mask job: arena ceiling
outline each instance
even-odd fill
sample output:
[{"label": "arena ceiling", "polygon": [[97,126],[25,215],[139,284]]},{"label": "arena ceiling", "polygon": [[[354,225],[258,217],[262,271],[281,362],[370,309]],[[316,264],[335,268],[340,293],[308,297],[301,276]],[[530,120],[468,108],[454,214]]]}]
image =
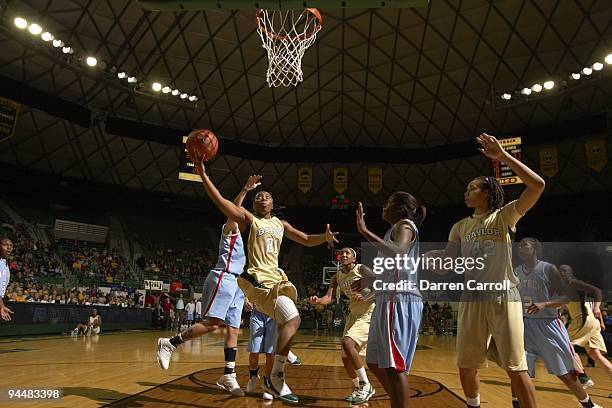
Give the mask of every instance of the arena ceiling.
[{"label": "arena ceiling", "polygon": [[[267,57],[255,28],[254,10],[211,10],[164,12],[144,11],[139,3],[106,0],[24,1],[0,1],[0,74],[6,89],[0,95],[22,101],[16,136],[0,144],[0,162],[62,176],[174,194],[201,194],[200,186],[176,178],[183,157],[180,132],[203,127],[212,129],[228,144],[241,141],[243,149],[222,155],[208,166],[221,191],[232,196],[250,173],[264,174],[265,185],[285,204],[326,205],[333,195],[332,178],[333,166],[349,167],[348,197],[379,205],[389,192],[399,188],[414,192],[430,205],[460,204],[466,183],[475,175],[491,173],[491,163],[479,156],[474,146],[467,155],[464,146],[480,132],[524,136],[526,161],[537,166],[539,144],[558,143],[561,164],[560,172],[549,184],[549,193],[574,193],[611,187],[610,166],[596,174],[585,165],[581,125],[602,122],[590,132],[608,135],[605,120],[612,96],[611,66],[573,84],[568,76],[612,53],[612,3],[608,0],[506,0],[431,0],[427,6],[412,8],[348,8],[322,9],[323,29],[303,60],[304,82],[293,88],[269,88],[265,80]],[[72,58],[15,26],[13,20],[19,15],[38,24],[75,49]],[[515,91],[552,78],[557,85],[549,94],[523,101],[517,93],[509,103],[499,99],[502,93]],[[305,147],[324,153],[340,148],[336,163],[318,163],[317,156],[295,163],[282,152]],[[39,92],[78,107],[91,116],[89,123],[73,119],[60,104],[42,109],[35,94]],[[153,80],[199,97],[196,104],[148,91]],[[384,168],[384,188],[377,195],[367,190],[367,168],[374,165]],[[297,189],[297,168],[303,165],[313,166],[313,189],[305,194]],[[135,125],[131,134],[108,125],[120,120],[156,126],[156,137]],[[248,146],[270,146],[273,159],[266,162],[250,156]],[[77,58],[92,55],[105,64],[107,73],[87,67]],[[414,156],[395,164],[384,160],[384,152],[392,150]],[[556,141],[555,134],[569,123],[578,128],[576,136]],[[116,78],[116,71],[125,71],[139,79],[135,85]],[[351,161],[352,151],[367,155],[371,148],[373,160]],[[435,155],[448,145],[463,147],[460,153]],[[26,87],[33,92],[7,92],[8,85]]]}]

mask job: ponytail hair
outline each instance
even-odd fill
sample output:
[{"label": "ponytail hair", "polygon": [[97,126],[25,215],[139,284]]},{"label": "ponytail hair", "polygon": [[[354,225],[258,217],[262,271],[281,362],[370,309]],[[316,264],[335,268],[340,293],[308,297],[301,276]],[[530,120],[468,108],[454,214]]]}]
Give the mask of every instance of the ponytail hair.
[{"label": "ponytail hair", "polygon": [[402,217],[409,219],[413,221],[417,227],[421,227],[420,226],[426,217],[427,211],[426,207],[422,204],[411,194],[407,192],[401,191],[397,191],[392,194],[392,196],[396,202],[399,208],[402,213]]}]

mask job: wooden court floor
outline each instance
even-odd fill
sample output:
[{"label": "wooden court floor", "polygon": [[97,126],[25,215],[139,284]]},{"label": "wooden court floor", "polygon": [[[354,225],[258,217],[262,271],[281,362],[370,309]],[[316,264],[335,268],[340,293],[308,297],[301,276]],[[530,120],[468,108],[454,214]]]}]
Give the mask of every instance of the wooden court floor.
[{"label": "wooden court floor", "polygon": [[[257,397],[236,398],[216,389],[214,385],[223,365],[223,338],[221,333],[215,333],[183,345],[174,353],[170,369],[164,372],[158,368],[155,358],[155,347],[158,336],[168,336],[167,332],[148,331],[144,332],[111,333],[98,336],[74,338],[64,336],[30,339],[0,339],[0,368],[2,375],[1,387],[42,388],[61,387],[65,396],[60,402],[18,403],[0,402],[0,407],[94,407],[106,405],[114,407],[241,407],[282,406],[278,401],[270,404]],[[352,390],[341,366],[339,337],[316,336],[309,332],[302,332],[297,336],[293,350],[303,360],[303,367],[288,367],[288,383],[301,399],[301,405],[317,407],[349,406],[342,399]],[[416,408],[463,407],[462,393],[454,360],[454,337],[422,336],[420,340],[411,374],[412,406]],[[509,381],[502,370],[493,365],[481,372],[481,396],[483,408],[510,407]],[[546,408],[577,407],[577,403],[557,378],[547,374],[544,367],[540,364],[535,381],[539,406]],[[612,384],[601,369],[589,369],[590,373],[597,385],[588,391],[595,401],[605,407],[612,407],[612,400],[607,398],[612,391]],[[245,348],[248,331],[241,333],[237,366],[239,382],[245,388],[247,376],[247,354]],[[377,393],[367,406],[384,407],[389,405],[383,388],[373,380]]]}]

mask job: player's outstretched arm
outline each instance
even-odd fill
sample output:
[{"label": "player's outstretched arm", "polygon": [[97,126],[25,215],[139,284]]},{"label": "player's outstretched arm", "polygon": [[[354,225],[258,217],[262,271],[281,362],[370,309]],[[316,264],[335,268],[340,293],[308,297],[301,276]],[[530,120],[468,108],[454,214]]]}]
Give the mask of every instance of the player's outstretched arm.
[{"label": "player's outstretched arm", "polygon": [[329,224],[326,224],[326,229],[324,233],[320,234],[308,234],[297,229],[287,222],[283,220],[283,224],[285,235],[290,239],[295,242],[308,247],[312,247],[327,243],[329,249],[330,248],[334,247],[335,243],[339,242],[336,237],[339,232],[332,232]]},{"label": "player's outstretched arm", "polygon": [[251,213],[245,209],[237,206],[232,202],[223,197],[206,173],[202,157],[198,157],[194,162],[196,170],[201,177],[204,189],[209,197],[213,202],[226,217],[231,220],[237,222],[241,229],[247,225],[252,224],[253,217]]},{"label": "player's outstretched arm", "polygon": [[[262,175],[251,175],[248,179],[244,186],[233,201],[233,204],[238,207],[242,207],[243,200],[249,192],[261,185]],[[239,233],[239,228],[238,223],[228,218],[226,225],[223,232],[226,235],[231,234],[235,234]]]},{"label": "player's outstretched arm", "polygon": [[357,228],[360,233],[367,241],[375,243],[387,256],[393,257],[400,253],[405,253],[412,243],[414,236],[414,232],[407,223],[400,223],[397,225],[394,233],[392,242],[386,241],[368,229],[365,222],[365,214],[362,203],[360,201],[357,206],[356,215],[356,220]]},{"label": "player's outstretched arm", "polygon": [[478,143],[482,146],[479,150],[486,156],[492,159],[498,160],[509,166],[524,183],[526,187],[517,201],[516,205],[516,209],[520,214],[524,214],[535,205],[545,188],[545,180],[519,160],[518,160],[502,148],[499,142],[496,138],[483,132],[477,139]]},{"label": "player's outstretched arm", "polygon": [[335,274],[330,283],[330,285],[327,292],[325,296],[320,298],[316,296],[311,296],[310,299],[310,303],[314,305],[320,304],[323,305],[327,305],[331,303],[336,289],[337,287],[337,281],[336,276]]}]

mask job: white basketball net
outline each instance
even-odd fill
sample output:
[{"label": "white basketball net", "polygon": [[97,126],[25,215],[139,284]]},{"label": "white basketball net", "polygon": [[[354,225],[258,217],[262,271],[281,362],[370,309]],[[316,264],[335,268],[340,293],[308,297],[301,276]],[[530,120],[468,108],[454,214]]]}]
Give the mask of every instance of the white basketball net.
[{"label": "white basketball net", "polygon": [[317,9],[310,8],[301,10],[270,10],[260,9],[257,13],[258,32],[261,38],[263,47],[267,52],[269,62],[266,77],[269,87],[288,86],[294,86],[303,81],[303,75],[301,64],[305,51],[315,42],[317,33],[321,30],[321,17]]}]

